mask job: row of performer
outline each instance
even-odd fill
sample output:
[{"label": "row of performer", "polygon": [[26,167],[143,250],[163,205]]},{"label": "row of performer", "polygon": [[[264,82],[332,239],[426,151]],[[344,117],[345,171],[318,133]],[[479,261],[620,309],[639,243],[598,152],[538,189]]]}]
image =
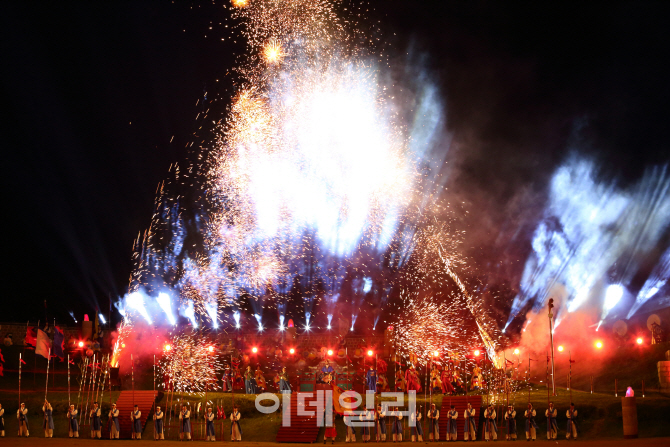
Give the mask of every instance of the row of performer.
[{"label": "row of performer", "polygon": [[[374,421],[374,425],[361,427],[362,439],[364,443],[370,441],[371,430],[375,430],[377,441],[386,441],[387,433],[386,418],[390,417],[392,421],[391,432],[393,442],[402,442],[403,430],[403,414],[399,411],[393,411],[385,412],[379,404],[376,411],[367,409],[357,417],[361,421]],[[484,411],[483,436],[484,441],[494,441],[498,439],[497,414],[495,408],[491,403]],[[477,437],[477,428],[476,411],[469,402],[463,415],[464,423],[463,440],[468,441],[475,441]],[[539,427],[536,422],[537,413],[530,402],[524,414],[526,441],[535,441]],[[440,440],[439,421],[441,412],[432,404],[430,410],[425,414],[428,421],[429,440]],[[516,411],[513,406],[509,406],[504,416],[506,440],[517,440]],[[558,435],[557,410],[551,402],[545,413],[547,420],[547,440],[556,440]],[[459,413],[453,405],[447,413],[446,436],[446,441],[456,441],[458,437],[457,421],[459,417]],[[422,442],[424,437],[423,428],[421,422],[422,414],[418,408],[415,414],[410,415],[410,440]],[[577,417],[578,413],[572,403],[566,413],[567,420],[566,439],[576,440],[578,434]],[[346,419],[352,420],[352,416],[345,416],[346,430],[346,442],[356,442],[356,428]],[[329,439],[334,443],[336,432],[335,425],[326,426],[323,443]]]},{"label": "row of performer", "polygon": [[[380,404],[375,411],[367,408],[356,416],[345,414],[346,442],[356,442],[356,428],[352,422],[356,420],[373,423],[360,427],[363,442],[368,442],[374,429],[377,441],[386,441],[387,433],[387,418],[391,419],[391,432],[393,442],[402,442],[403,430],[403,413],[396,410],[384,411]],[[493,405],[489,405],[483,412],[484,441],[494,441],[498,438],[497,415]],[[475,441],[477,437],[476,411],[469,402],[463,415],[464,423],[464,441]],[[536,421],[537,413],[530,402],[524,413],[526,441],[536,440],[538,426]],[[179,439],[191,440],[191,411],[184,404],[179,411]],[[440,412],[433,403],[425,415],[428,421],[429,439],[440,440],[439,424]],[[506,440],[517,440],[516,412],[513,406],[509,406],[504,416]],[[102,416],[99,404],[95,402],[89,414],[90,420],[91,438],[101,438]],[[556,439],[558,434],[557,410],[551,402],[545,413],[547,421],[547,440]],[[456,441],[458,436],[457,425],[459,414],[453,405],[446,415],[447,423],[446,441]],[[410,429],[411,441],[423,441],[422,414],[418,408],[415,413],[410,415]],[[577,418],[579,414],[572,403],[566,413],[567,422],[566,439],[576,439],[578,434]],[[242,433],[240,422],[241,416],[238,407],[234,406],[230,418],[230,433],[231,441],[241,441]],[[41,410],[44,414],[42,423],[45,437],[53,437],[53,407],[46,400]],[[119,419],[120,412],[113,403],[107,421],[111,439],[118,439],[120,431]],[[18,436],[29,436],[28,410],[22,402],[17,412]],[[164,439],[165,414],[158,405],[153,415],[154,429],[154,439]],[[205,413],[206,441],[216,441],[215,421],[217,417],[210,406]],[[79,437],[78,412],[74,405],[70,405],[67,415],[69,437]],[[132,425],[132,439],[141,439],[142,428],[141,419],[142,414],[136,404],[130,415]],[[330,439],[333,443],[337,434],[331,413],[330,424],[326,423],[323,443]],[[0,436],[5,437],[4,410],[0,404]]]},{"label": "row of performer", "polygon": [[[102,413],[98,403],[94,401],[93,408],[89,411],[91,438],[101,439],[102,423]],[[191,410],[184,404],[179,413],[179,439],[191,440]],[[43,416],[42,424],[45,437],[49,438],[53,437],[54,423],[53,407],[46,399],[42,408]],[[116,408],[116,404],[112,404],[107,423],[111,439],[119,439],[120,427],[120,411]],[[68,422],[68,436],[72,438],[79,438],[79,411],[71,404],[66,415]],[[29,437],[29,429],[28,410],[23,402],[17,411],[18,431],[18,437]],[[159,405],[153,413],[154,431],[154,440],[164,440],[165,414]],[[231,441],[241,441],[242,431],[240,424],[241,415],[238,407],[234,406],[230,418],[230,424]],[[136,404],[130,415],[133,439],[141,439],[142,427],[141,419],[142,413]],[[215,429],[214,422],[218,417],[209,407],[205,415],[207,441],[215,441]],[[0,403],[0,437],[5,437],[4,409]]]}]

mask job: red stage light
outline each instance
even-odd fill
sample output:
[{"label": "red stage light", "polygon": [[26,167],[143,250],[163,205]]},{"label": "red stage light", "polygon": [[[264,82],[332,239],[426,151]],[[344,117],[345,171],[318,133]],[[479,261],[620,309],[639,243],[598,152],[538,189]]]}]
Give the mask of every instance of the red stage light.
[{"label": "red stage light", "polygon": [[516,355],[519,355],[520,351],[517,347],[514,351],[515,356]]},{"label": "red stage light", "polygon": [[368,350],[367,353],[368,356],[372,356],[373,355],[373,351],[372,350]]},{"label": "red stage light", "polygon": [[253,347],[252,350],[253,353],[257,353],[258,352],[258,348],[257,347]]},{"label": "red stage light", "polygon": [[84,343],[83,341],[79,341],[78,344],[79,347],[82,348],[84,347]]},{"label": "red stage light", "polygon": [[480,351],[479,350],[475,350],[474,353],[475,356],[479,356],[480,355]]},{"label": "red stage light", "polygon": [[563,352],[564,348],[562,345],[559,345],[558,347],[558,351],[561,352]]},{"label": "red stage light", "polygon": [[641,345],[643,343],[643,339],[640,337],[638,337],[636,341],[638,345],[639,344]]},{"label": "red stage light", "polygon": [[290,348],[289,352],[290,354],[294,354],[295,353],[295,349],[294,348]]},{"label": "red stage light", "polygon": [[603,343],[600,341],[596,341],[595,346],[597,349],[601,349],[603,347]]},{"label": "red stage light", "polygon": [[165,352],[166,351],[170,351],[172,348],[170,344],[166,344],[164,347]]},{"label": "red stage light", "polygon": [[328,350],[327,353],[328,356],[332,356],[333,355],[333,351],[332,350]]}]

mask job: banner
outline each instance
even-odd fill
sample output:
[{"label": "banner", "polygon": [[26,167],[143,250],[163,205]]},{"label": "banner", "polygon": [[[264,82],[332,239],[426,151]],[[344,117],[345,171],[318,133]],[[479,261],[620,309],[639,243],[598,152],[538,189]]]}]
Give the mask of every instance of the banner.
[{"label": "banner", "polygon": [[64,359],[64,334],[62,330],[57,326],[55,326],[54,331],[53,351],[52,352],[53,356],[58,357],[62,360]]},{"label": "banner", "polygon": [[37,343],[37,328],[35,327],[27,327],[26,337],[25,337],[24,341],[26,346],[35,347]]},{"label": "banner", "polygon": [[49,352],[51,348],[51,341],[48,336],[43,330],[37,329],[37,334],[35,350],[35,354],[43,356],[45,359],[49,359]]}]

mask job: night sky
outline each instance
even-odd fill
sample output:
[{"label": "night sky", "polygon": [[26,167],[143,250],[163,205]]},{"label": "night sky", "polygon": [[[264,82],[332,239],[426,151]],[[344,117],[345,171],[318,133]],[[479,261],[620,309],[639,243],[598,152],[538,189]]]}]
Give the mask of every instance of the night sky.
[{"label": "night sky", "polygon": [[[230,95],[230,71],[244,47],[230,27],[229,13],[222,2],[3,2],[0,9],[3,199],[4,267],[0,321],[44,320],[44,299],[50,320],[72,323],[67,311],[90,312],[97,307],[108,310],[109,299],[125,294],[130,272],[133,240],[149,226],[156,186],[165,179],[171,163],[186,161],[203,95],[220,99],[221,109]],[[667,2],[514,2],[377,0],[370,2],[369,23],[377,23],[389,45],[390,65],[412,58],[421,59],[427,72],[441,88],[448,118],[446,132],[454,136],[448,159],[452,165],[447,184],[449,191],[467,204],[470,233],[465,247],[485,277],[494,264],[509,266],[502,270],[512,288],[518,282],[523,260],[528,253],[531,232],[540,213],[549,176],[572,150],[597,159],[601,177],[623,184],[637,181],[647,167],[669,161],[670,27]],[[525,191],[532,191],[513,217],[507,205]]]}]

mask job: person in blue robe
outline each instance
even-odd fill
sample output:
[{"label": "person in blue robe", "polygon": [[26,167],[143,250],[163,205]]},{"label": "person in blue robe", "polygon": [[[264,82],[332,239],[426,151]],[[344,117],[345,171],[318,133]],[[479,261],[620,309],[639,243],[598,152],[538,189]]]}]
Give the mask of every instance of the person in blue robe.
[{"label": "person in blue robe", "polygon": [[566,435],[566,439],[571,439],[576,440],[578,434],[578,430],[577,421],[578,413],[575,408],[574,403],[570,403],[570,408],[566,411],[567,425]]},{"label": "person in blue robe", "polygon": [[191,414],[189,410],[186,405],[182,405],[181,410],[179,415],[180,423],[180,440],[186,439],[187,440],[191,440],[191,429],[190,418]]},{"label": "person in blue robe", "polygon": [[98,402],[94,402],[93,408],[90,412],[91,427],[91,438],[101,439],[101,410],[99,406]]},{"label": "person in blue robe", "polygon": [[140,440],[142,431],[141,416],[141,412],[139,409],[138,405],[135,405],[133,411],[131,415],[132,425],[132,435],[133,439]]},{"label": "person in blue robe", "polygon": [[402,422],[403,414],[397,409],[394,411],[392,411],[390,415],[393,421],[392,424],[392,434],[393,442],[402,442],[403,431]]},{"label": "person in blue robe", "polygon": [[509,405],[507,411],[504,416],[505,421],[506,433],[506,440],[517,440],[516,416],[516,412],[513,407],[514,406]]},{"label": "person in blue robe", "polygon": [[241,441],[242,431],[240,423],[241,415],[237,406],[234,406],[232,412],[230,416],[231,426],[231,441]]},{"label": "person in blue robe", "polygon": [[283,393],[291,394],[292,390],[290,384],[289,377],[286,371],[286,367],[283,367],[280,375],[280,379],[279,384],[280,392]]},{"label": "person in blue robe", "polygon": [[446,413],[447,421],[447,426],[446,441],[457,441],[457,423],[458,413],[455,408],[455,405],[451,405],[450,410]]},{"label": "person in blue robe", "polygon": [[154,422],[154,440],[164,440],[164,412],[162,412],[161,407],[157,406],[155,412],[153,416]]},{"label": "person in blue robe", "polygon": [[557,415],[557,409],[553,406],[553,402],[549,402],[549,408],[545,411],[545,415],[547,418],[547,440],[555,440],[557,437],[558,426],[556,421]]},{"label": "person in blue robe", "polygon": [[423,435],[422,416],[420,408],[417,408],[415,414],[410,414],[410,433],[411,437],[410,438],[411,442],[423,442]]},{"label": "person in blue robe", "polygon": [[216,436],[215,429],[214,421],[216,416],[211,407],[207,408],[207,412],[205,416],[206,418],[206,441],[215,441],[215,434]]},{"label": "person in blue robe", "polygon": [[46,399],[42,409],[44,414],[43,425],[44,432],[45,434],[45,438],[52,438],[53,436],[54,425],[53,418],[53,409],[50,403]]},{"label": "person in blue robe", "polygon": [[372,367],[374,366],[370,366],[369,369],[366,374],[366,389],[370,391],[377,392],[377,378],[378,380],[377,371]]},{"label": "person in blue robe", "polygon": [[71,404],[67,414],[68,420],[68,433],[70,438],[79,438],[78,429],[78,422],[77,418],[78,414],[78,411],[73,404]]},{"label": "person in blue robe", "polygon": [[108,426],[110,434],[110,439],[119,439],[120,430],[119,415],[119,411],[116,407],[116,404],[114,403],[108,415]]},{"label": "person in blue robe", "polygon": [[258,394],[258,389],[256,381],[254,372],[252,370],[250,364],[244,374],[245,390],[247,394]]},{"label": "person in blue robe", "polygon": [[477,434],[477,423],[475,418],[476,414],[476,411],[468,401],[464,416],[465,421],[464,428],[464,442],[469,440],[473,442],[476,440]]},{"label": "person in blue robe", "polygon": [[378,405],[377,410],[375,415],[376,431],[376,441],[386,441],[387,430],[386,423],[386,413],[387,412],[383,411],[382,405]]},{"label": "person in blue robe", "polygon": [[335,372],[334,368],[330,365],[330,363],[328,359],[326,359],[325,364],[321,369],[321,374],[319,380],[320,382],[325,383],[330,383],[334,381],[335,379]]}]

